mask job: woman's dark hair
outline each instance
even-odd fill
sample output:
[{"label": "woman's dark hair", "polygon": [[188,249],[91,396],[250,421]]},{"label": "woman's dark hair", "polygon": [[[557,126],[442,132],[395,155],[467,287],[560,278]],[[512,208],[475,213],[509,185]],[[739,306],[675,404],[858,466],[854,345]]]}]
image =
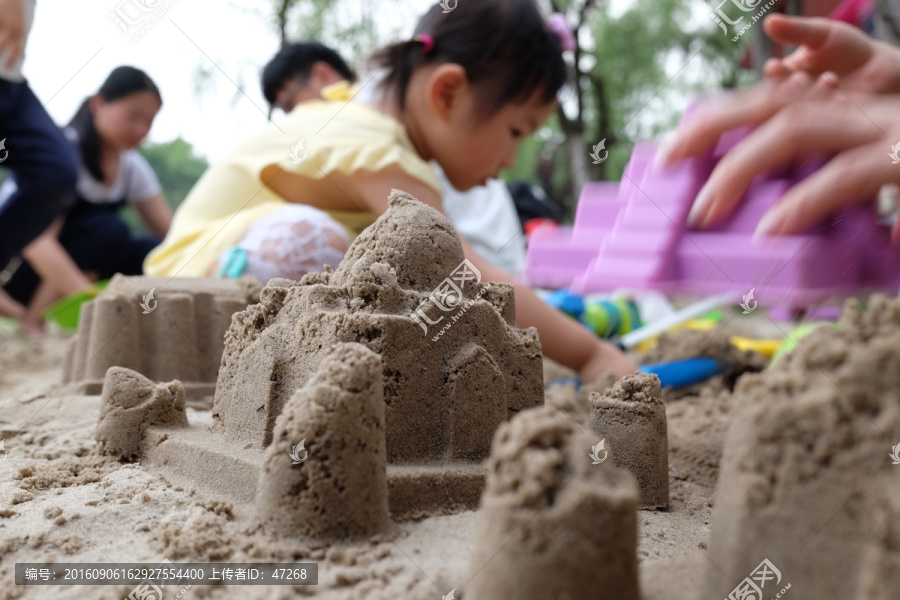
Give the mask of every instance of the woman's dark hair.
[{"label": "woman's dark hair", "polygon": [[[81,152],[82,162],[90,174],[99,181],[104,181],[104,176],[100,163],[100,139],[94,123],[94,118],[89,105],[90,98],[84,100],[68,126],[76,132],[78,137],[78,145]],[[144,91],[150,91],[162,102],[161,95],[157,86],[144,71],[130,66],[121,66],[114,69],[104,82],[97,93],[104,101],[111,102]]]},{"label": "woman's dark hair", "polygon": [[279,90],[291,79],[297,79],[303,85],[307,84],[314,64],[320,61],[326,63],[345,79],[351,82],[355,82],[356,76],[347,64],[336,51],[318,42],[307,42],[287,44],[271,59],[263,69],[262,78],[262,86],[264,96],[270,105],[274,105]]},{"label": "woman's dark hair", "polygon": [[536,93],[546,102],[552,101],[567,81],[567,68],[562,56],[562,49],[556,35],[550,31],[534,0],[474,0],[467,2],[459,2],[454,10],[446,14],[437,4],[423,16],[416,28],[416,35],[429,34],[434,40],[434,48],[426,54],[423,43],[414,39],[389,46],[375,53],[372,58],[373,65],[387,73],[381,85],[383,90],[396,94],[401,109],[405,108],[405,96],[413,74],[418,67],[431,64],[456,63],[464,67],[469,82],[483,90],[483,116],[490,116],[507,104],[526,101]]}]

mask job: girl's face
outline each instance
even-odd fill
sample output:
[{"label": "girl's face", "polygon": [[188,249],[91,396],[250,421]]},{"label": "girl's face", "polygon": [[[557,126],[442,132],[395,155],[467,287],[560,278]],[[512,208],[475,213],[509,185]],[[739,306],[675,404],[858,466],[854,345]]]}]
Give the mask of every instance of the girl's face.
[{"label": "girl's face", "polygon": [[439,73],[431,82],[433,87],[429,92],[431,100],[428,104],[432,112],[423,130],[427,138],[428,153],[438,162],[455,188],[462,191],[484,184],[491,178],[498,178],[503,170],[515,165],[519,144],[546,122],[556,109],[556,100],[544,104],[537,93],[526,102],[506,105],[490,116],[484,117],[481,108],[483,100],[477,89],[466,83],[464,73],[458,81],[453,80],[454,73],[448,69],[446,77]]},{"label": "girl's face", "polygon": [[159,98],[151,91],[140,91],[113,101],[106,101],[100,96],[92,97],[90,105],[94,116],[95,126],[102,141],[106,144],[118,150],[129,150],[138,147],[148,134],[161,105]]}]

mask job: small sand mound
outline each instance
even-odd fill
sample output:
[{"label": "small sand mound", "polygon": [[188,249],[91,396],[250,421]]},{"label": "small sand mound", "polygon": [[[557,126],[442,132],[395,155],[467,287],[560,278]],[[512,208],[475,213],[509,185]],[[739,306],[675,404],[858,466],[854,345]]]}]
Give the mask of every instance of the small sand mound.
[{"label": "small sand mound", "polygon": [[389,525],[383,394],[380,375],[381,362],[378,356],[360,344],[339,344],[328,351],[314,377],[289,400],[276,424],[277,436],[266,452],[264,465],[258,485],[257,518],[283,535],[304,535],[327,540],[364,537],[385,531]]},{"label": "small sand mound", "polygon": [[[900,300],[873,296],[866,311],[856,301],[847,302],[838,330],[819,328],[803,342],[804,351],[794,351],[764,373],[742,378],[735,392],[736,413],[726,439],[709,552],[710,559],[734,582],[748,576],[766,559],[780,571],[782,577],[762,588],[768,598],[790,583],[803,598],[884,598],[900,589],[900,514],[896,498],[900,489],[888,454],[900,435]],[[722,588],[719,572],[710,574],[710,596],[727,595],[731,588]]]},{"label": "small sand mound", "polygon": [[103,389],[101,412],[96,435],[102,453],[116,456],[123,460],[135,460],[141,456],[144,433],[148,427],[165,425],[172,426],[188,426],[185,409],[184,390],[180,382],[176,381],[166,384],[155,384],[145,377],[131,370],[119,367],[111,367],[107,373]]},{"label": "small sand mound", "polygon": [[565,415],[548,406],[523,412],[497,431],[488,465],[487,488],[483,497],[479,531],[471,561],[472,571],[477,573],[466,593],[466,597],[506,600],[543,600],[549,598],[610,598],[638,600],[636,547],[637,539],[636,510],[637,493],[630,478],[607,462],[593,465],[589,455],[595,438],[579,431]]}]

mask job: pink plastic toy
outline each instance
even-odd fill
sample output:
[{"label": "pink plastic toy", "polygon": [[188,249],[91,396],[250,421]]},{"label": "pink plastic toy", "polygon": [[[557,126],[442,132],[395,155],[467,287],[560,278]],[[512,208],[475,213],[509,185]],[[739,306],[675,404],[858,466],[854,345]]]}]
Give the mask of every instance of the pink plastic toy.
[{"label": "pink plastic toy", "polygon": [[684,162],[663,171],[652,166],[656,147],[645,142],[637,145],[620,183],[598,182],[584,186],[573,226],[552,230],[539,228],[532,234],[525,273],[531,284],[551,288],[569,288],[581,294],[628,288],[701,295],[732,291],[739,297],[755,288],[755,297],[762,305],[792,310],[815,306],[830,298],[838,298],[873,289],[895,293],[900,285],[900,252],[891,246],[888,228],[877,223],[874,207],[849,209],[806,234],[751,240],[761,216],[794,184],[813,173],[824,164],[824,159],[811,159],[799,168],[761,175],[754,182],[736,212],[726,222],[709,231],[688,230],[686,220],[692,202],[720,158],[747,134],[747,129],[727,133],[709,156]]}]

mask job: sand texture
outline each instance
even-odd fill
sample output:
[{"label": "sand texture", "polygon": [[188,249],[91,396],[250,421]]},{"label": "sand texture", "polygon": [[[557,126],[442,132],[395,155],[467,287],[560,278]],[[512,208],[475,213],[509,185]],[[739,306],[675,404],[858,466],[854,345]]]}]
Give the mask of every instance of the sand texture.
[{"label": "sand texture", "polygon": [[[748,576],[766,558],[783,574],[781,584],[791,583],[804,598],[879,598],[900,589],[900,572],[893,567],[900,557],[900,505],[897,501],[900,485],[887,450],[900,436],[900,300],[874,296],[865,311],[854,302],[847,303],[838,330],[820,328],[804,340],[803,350],[793,352],[762,374],[742,378],[733,396],[737,409],[726,438],[709,552],[717,566],[733,581]],[[709,595],[721,595],[722,589],[710,585]],[[778,582],[771,582],[763,589],[767,595]]]},{"label": "sand texture", "polygon": [[[758,312],[746,317],[734,308],[721,329],[664,336],[645,361],[715,355],[737,365],[730,374],[673,394],[661,392],[653,377],[636,376],[584,386],[543,388],[544,381],[573,374],[543,359],[535,331],[516,328],[511,286],[482,281],[464,260],[449,220],[404,194],[396,193],[386,214],[360,237],[340,267],[296,281],[271,280],[252,303],[240,282],[214,289],[158,285],[155,310],[144,315],[139,305],[147,293],[122,279],[89,309],[82,333],[30,340],[0,333],[0,598],[122,600],[134,586],[28,587],[11,584],[16,562],[311,561],[319,564],[319,586],[196,586],[182,599],[463,600],[613,598],[664,600],[747,599],[753,584],[762,587],[762,598],[894,600],[900,587],[900,488],[890,452],[900,441],[900,300],[874,297],[864,306],[848,303],[839,329],[821,328],[772,368],[758,355],[737,352],[722,342],[732,335],[771,337],[784,331]],[[216,380],[215,407],[189,402],[192,386],[210,386]],[[157,334],[144,332],[145,320],[166,317]],[[608,459],[593,465],[601,438],[608,441]],[[206,365],[203,352],[218,345],[220,357]],[[231,314],[221,298],[238,298]]]},{"label": "sand texture", "polygon": [[525,411],[498,429],[488,464],[487,488],[483,498],[478,533],[471,561],[473,571],[481,569],[466,589],[466,597],[502,600],[560,598],[600,598],[638,600],[637,547],[637,490],[629,477],[608,463],[592,465],[588,453],[595,440],[593,436],[583,433],[564,415],[549,407]]},{"label": "sand texture", "polygon": [[80,391],[91,394],[98,394],[108,368],[115,366],[129,368],[155,381],[179,380],[184,384],[190,400],[202,403],[205,397],[212,396],[224,345],[222,336],[230,324],[233,313],[258,300],[261,285],[253,279],[227,280],[190,278],[178,279],[116,276],[104,291],[81,307],[80,326],[65,361],[64,379],[80,386]]}]

